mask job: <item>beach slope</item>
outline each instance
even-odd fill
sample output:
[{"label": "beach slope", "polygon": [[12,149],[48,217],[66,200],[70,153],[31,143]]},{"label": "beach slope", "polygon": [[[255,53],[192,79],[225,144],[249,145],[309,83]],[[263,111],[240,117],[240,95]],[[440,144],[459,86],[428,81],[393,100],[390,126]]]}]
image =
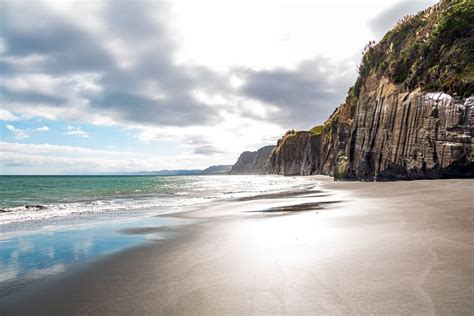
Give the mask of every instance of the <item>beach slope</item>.
[{"label": "beach slope", "polygon": [[[320,186],[309,191],[264,196],[218,204],[207,208],[177,215],[195,219],[195,223],[181,227],[167,240],[129,249],[47,282],[0,299],[0,311],[2,315],[27,314],[95,314],[99,315],[126,314],[341,314],[472,314],[474,307],[473,287],[474,277],[473,180],[443,180],[376,183],[332,182],[330,178],[317,176]],[[123,233],[145,233],[131,230]]]}]

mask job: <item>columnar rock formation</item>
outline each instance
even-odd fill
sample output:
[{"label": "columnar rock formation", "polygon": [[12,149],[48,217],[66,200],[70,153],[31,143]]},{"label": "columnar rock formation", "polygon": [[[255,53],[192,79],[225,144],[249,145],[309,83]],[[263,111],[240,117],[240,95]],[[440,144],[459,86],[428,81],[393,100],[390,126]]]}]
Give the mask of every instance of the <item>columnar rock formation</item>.
[{"label": "columnar rock formation", "polygon": [[279,139],[275,148],[269,158],[267,172],[269,173],[287,175],[307,175],[314,174],[319,172],[320,140],[320,135],[315,135],[310,132],[304,131],[295,132],[293,131],[289,131],[280,139]]},{"label": "columnar rock formation", "polygon": [[408,92],[401,90],[386,78],[378,79],[374,74],[367,78],[356,105],[350,97],[331,116],[326,122],[321,135],[313,135],[309,132],[289,132],[280,139],[269,158],[267,173],[290,175],[326,174],[339,179],[380,180],[455,177],[470,177],[474,176],[474,111],[469,110],[474,102],[474,96],[463,101],[442,92],[422,92],[419,88]]},{"label": "columnar rock formation", "polygon": [[474,3],[469,0],[442,0],[440,3],[413,16],[405,17],[376,45],[372,42],[367,45],[359,70],[359,76],[354,86],[350,88],[345,102],[337,108],[318,132],[289,132],[280,139],[269,157],[266,172],[285,175],[328,174],[340,179],[380,180],[458,177],[474,177],[474,111],[470,109],[474,102],[474,57],[473,50],[474,28]]},{"label": "columnar rock formation", "polygon": [[474,176],[474,147],[472,142],[474,117],[461,100],[442,92],[426,93],[418,89],[411,91],[402,91],[386,78],[378,79],[374,74],[367,79],[354,112],[354,116],[349,119],[342,117],[341,113],[350,106],[346,103],[328,120],[337,122],[334,128],[327,123],[323,132],[323,154],[320,173],[333,175],[337,178],[371,180],[433,178],[459,176]]}]

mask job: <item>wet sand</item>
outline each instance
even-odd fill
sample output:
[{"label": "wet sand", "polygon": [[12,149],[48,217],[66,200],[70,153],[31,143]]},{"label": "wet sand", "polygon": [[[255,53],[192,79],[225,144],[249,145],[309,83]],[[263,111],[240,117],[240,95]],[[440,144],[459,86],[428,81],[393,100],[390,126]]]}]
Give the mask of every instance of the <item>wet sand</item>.
[{"label": "wet sand", "polygon": [[[474,307],[474,180],[441,180],[381,183],[335,182],[326,177],[314,177],[323,184],[318,190],[269,196],[217,204],[207,208],[184,213],[175,216],[197,219],[196,223],[180,227],[168,240],[130,249],[0,299],[0,315],[29,314],[94,314],[101,315],[132,314],[136,315],[163,314],[409,314],[473,315]],[[148,227],[124,232],[130,234],[146,233],[155,229]]]}]

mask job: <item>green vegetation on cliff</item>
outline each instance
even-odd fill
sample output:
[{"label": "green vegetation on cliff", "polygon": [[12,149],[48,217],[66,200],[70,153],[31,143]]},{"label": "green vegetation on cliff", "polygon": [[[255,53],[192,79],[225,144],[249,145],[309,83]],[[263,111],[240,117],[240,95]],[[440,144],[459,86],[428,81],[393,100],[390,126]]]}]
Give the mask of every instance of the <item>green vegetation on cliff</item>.
[{"label": "green vegetation on cliff", "polygon": [[321,135],[324,126],[322,125],[317,125],[310,129],[310,133],[313,135],[317,136]]},{"label": "green vegetation on cliff", "polygon": [[[334,176],[336,180],[355,179],[369,181],[474,176],[474,163],[472,159],[472,142],[474,135],[470,113],[463,105],[463,98],[474,93],[474,59],[474,0],[443,0],[438,4],[415,15],[403,18],[378,44],[371,42],[365,49],[356,83],[349,89],[345,100],[322,125],[315,126],[308,131],[289,130],[278,142],[268,161],[268,172],[287,175],[320,173]],[[453,98],[437,94],[444,103],[429,103],[433,95],[429,91],[445,91]]]},{"label": "green vegetation on cliff", "polygon": [[400,20],[394,29],[388,32],[378,44],[371,42],[367,45],[364,54],[359,70],[359,76],[353,88],[354,95],[358,97],[365,79],[373,72],[380,76],[387,76],[397,84],[404,84],[407,90],[413,90],[416,86],[428,91],[439,90],[462,97],[466,97],[474,93],[474,0],[443,0],[436,5],[411,16],[407,16]]}]

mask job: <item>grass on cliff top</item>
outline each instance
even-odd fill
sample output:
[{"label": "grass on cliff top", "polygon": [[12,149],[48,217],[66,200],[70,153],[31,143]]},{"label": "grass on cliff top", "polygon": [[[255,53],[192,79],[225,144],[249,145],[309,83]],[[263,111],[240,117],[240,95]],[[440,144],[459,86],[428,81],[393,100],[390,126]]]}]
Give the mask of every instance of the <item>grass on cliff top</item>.
[{"label": "grass on cliff top", "polygon": [[323,129],[324,125],[318,125],[311,128],[309,132],[312,134],[310,135],[318,136],[322,134]]},{"label": "grass on cliff top", "polygon": [[305,132],[303,131],[295,131],[293,128],[292,130],[288,130],[284,135],[284,138],[291,137],[293,137],[299,134],[300,133]]},{"label": "grass on cliff top", "polygon": [[284,135],[284,137],[291,136],[295,136],[297,132],[293,129],[292,130],[288,130]]},{"label": "grass on cliff top", "polygon": [[[308,132],[312,135],[320,135],[322,131],[323,126],[321,125],[322,126],[317,126],[313,127],[310,131],[295,131],[294,129],[290,130],[289,130],[284,134],[282,138],[285,139],[297,136],[298,135],[304,133],[308,133]],[[319,134],[317,134],[311,130],[315,129],[316,128],[320,128]]]},{"label": "grass on cliff top", "polygon": [[456,94],[461,97],[467,97],[474,93],[474,0],[441,0],[438,4],[414,15],[403,17],[392,30],[388,32],[378,44],[371,42],[366,46],[359,70],[359,75],[354,87],[354,93],[357,98],[364,82],[371,72],[387,76],[397,84],[404,84],[405,88],[409,90],[419,87],[429,91],[443,91],[450,94]]}]

